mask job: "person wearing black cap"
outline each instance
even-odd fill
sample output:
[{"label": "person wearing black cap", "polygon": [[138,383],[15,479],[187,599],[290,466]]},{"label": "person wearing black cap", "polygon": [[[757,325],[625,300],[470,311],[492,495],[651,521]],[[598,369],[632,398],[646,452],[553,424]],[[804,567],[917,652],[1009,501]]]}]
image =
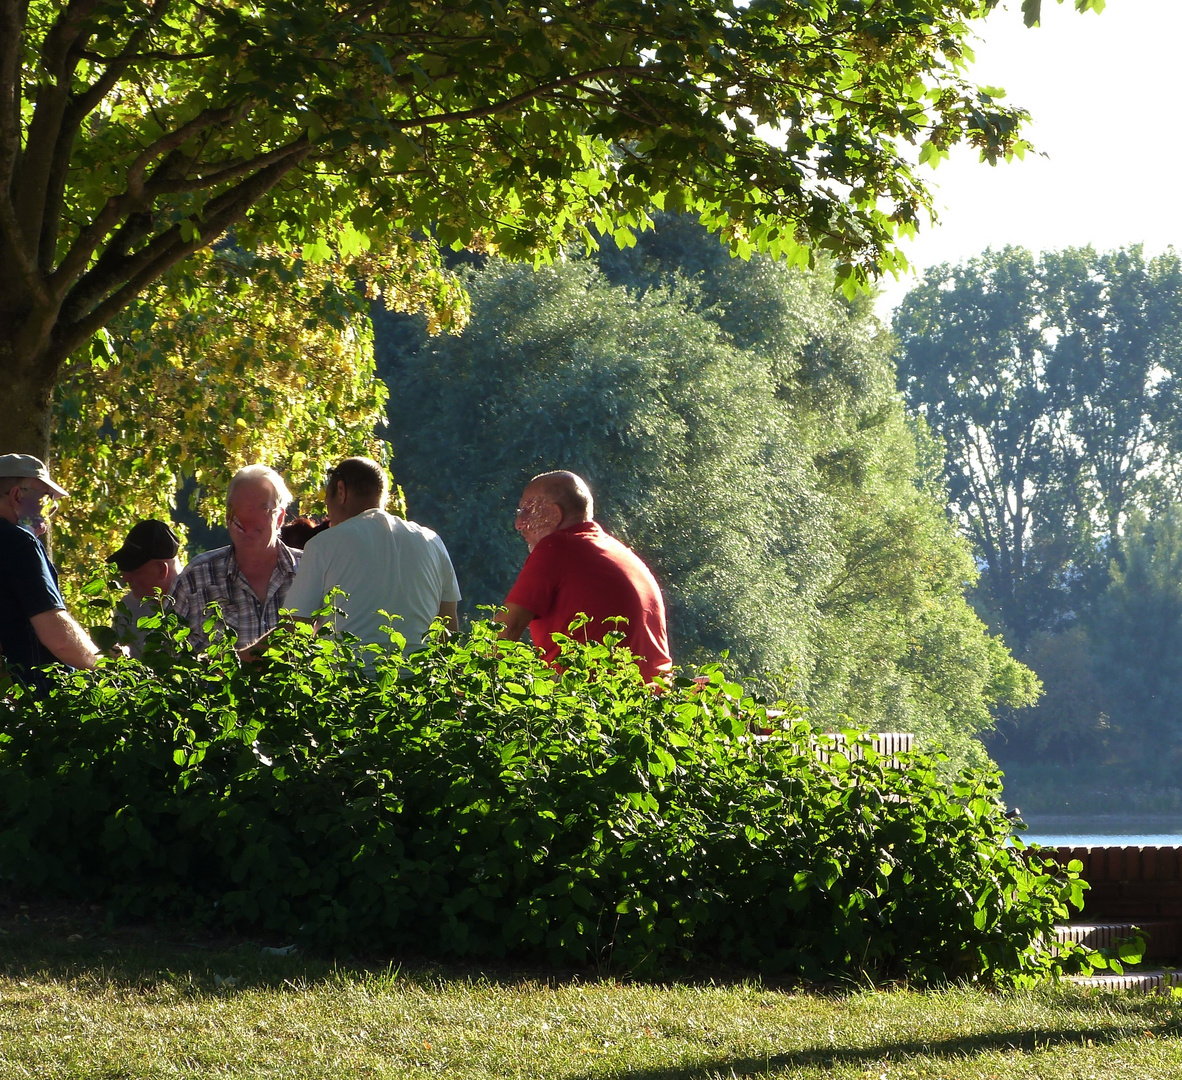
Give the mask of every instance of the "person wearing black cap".
[{"label": "person wearing black cap", "polygon": [[58,499],[67,493],[51,479],[47,468],[38,458],[21,454],[0,455],[0,649],[7,672],[39,691],[45,692],[50,684],[37,669],[57,661],[75,668],[94,668],[100,651],[83,628],[69,615],[59,588],[57,571],[38,538],[47,531],[48,521],[56,509]]},{"label": "person wearing black cap", "polygon": [[114,627],[122,643],[127,644],[133,657],[142,658],[146,632],[138,629],[139,618],[160,611],[160,605],[169,602],[169,593],[180,572],[178,555],[180,540],[167,523],[152,518],[139,522],[131,528],[122,547],[107,558],[107,563],[115,565],[129,590],[119,603]]}]

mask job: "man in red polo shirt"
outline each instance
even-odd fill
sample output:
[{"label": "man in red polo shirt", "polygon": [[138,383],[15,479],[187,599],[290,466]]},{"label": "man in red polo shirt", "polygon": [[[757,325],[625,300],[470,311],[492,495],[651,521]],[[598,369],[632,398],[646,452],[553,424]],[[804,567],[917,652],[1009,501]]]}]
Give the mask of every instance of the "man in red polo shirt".
[{"label": "man in red polo shirt", "polygon": [[[543,651],[546,661],[554,661],[560,649],[551,636],[555,633],[568,634],[570,623],[582,612],[592,620],[576,633],[581,639],[602,641],[606,632],[624,632],[623,644],[631,650],[646,681],[671,670],[664,604],[660,589],[648,568],[635,553],[605,532],[593,519],[594,502],[586,483],[573,472],[557,471],[538,475],[527,485],[516,513],[515,527],[529,545],[530,553],[505,602],[503,638],[518,640],[528,624],[534,644]],[[628,619],[626,624],[605,621],[617,615]]]}]

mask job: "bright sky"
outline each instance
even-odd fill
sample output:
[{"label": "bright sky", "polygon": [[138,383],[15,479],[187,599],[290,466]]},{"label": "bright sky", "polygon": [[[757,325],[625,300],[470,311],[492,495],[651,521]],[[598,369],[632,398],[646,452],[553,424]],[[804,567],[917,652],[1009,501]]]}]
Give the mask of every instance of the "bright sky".
[{"label": "bright sky", "polygon": [[[1109,0],[1103,13],[1077,13],[1071,0],[1043,0],[1042,26],[1028,30],[1023,26],[1019,0],[1010,0],[980,26],[971,76],[976,83],[1004,87],[1009,101],[1027,108],[1034,117],[1026,135],[1046,157],[1035,155],[991,168],[970,151],[956,153],[933,172],[925,166],[922,174],[932,185],[940,221],[902,249],[917,272],[943,262],[960,263],[990,246],[1021,245],[1035,252],[1089,244],[1101,251],[1141,242],[1149,253],[1182,244],[1182,126],[1179,122],[1179,44],[1182,40],[1182,0]],[[887,276],[877,310],[885,319],[917,279],[906,276],[898,282]]]}]

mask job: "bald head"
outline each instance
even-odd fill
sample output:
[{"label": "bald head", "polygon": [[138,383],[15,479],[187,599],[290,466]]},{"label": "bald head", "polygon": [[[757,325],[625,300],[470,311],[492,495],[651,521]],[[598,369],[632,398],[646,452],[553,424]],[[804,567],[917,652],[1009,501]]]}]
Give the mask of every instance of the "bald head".
[{"label": "bald head", "polygon": [[553,500],[563,511],[563,518],[560,528],[592,520],[594,516],[594,501],[588,486],[582,478],[573,472],[562,470],[557,470],[540,474],[531,480],[529,487],[533,488],[537,484],[537,490]]},{"label": "bald head", "polygon": [[516,514],[515,527],[532,550],[541,539],[553,532],[592,520],[594,512],[593,498],[587,485],[578,475],[568,471],[552,471],[535,476],[526,487]]}]

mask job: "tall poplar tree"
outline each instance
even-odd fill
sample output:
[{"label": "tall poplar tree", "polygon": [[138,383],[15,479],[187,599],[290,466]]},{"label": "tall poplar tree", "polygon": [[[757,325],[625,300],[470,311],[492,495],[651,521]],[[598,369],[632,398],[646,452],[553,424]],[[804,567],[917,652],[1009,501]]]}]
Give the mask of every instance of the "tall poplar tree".
[{"label": "tall poplar tree", "polygon": [[934,267],[904,299],[892,323],[900,342],[899,385],[908,403],[938,435],[945,449],[944,477],[953,510],[984,565],[982,595],[1021,644],[1039,629],[1052,629],[1079,608],[1081,588],[1102,588],[1109,558],[1129,512],[1161,506],[1182,494],[1176,461],[1177,406],[1182,369],[1182,261],[1173,250],[1147,259],[1139,245],[1102,254],[1089,247],[1046,253],[1038,260],[1020,247],[987,252],[961,265]]}]

